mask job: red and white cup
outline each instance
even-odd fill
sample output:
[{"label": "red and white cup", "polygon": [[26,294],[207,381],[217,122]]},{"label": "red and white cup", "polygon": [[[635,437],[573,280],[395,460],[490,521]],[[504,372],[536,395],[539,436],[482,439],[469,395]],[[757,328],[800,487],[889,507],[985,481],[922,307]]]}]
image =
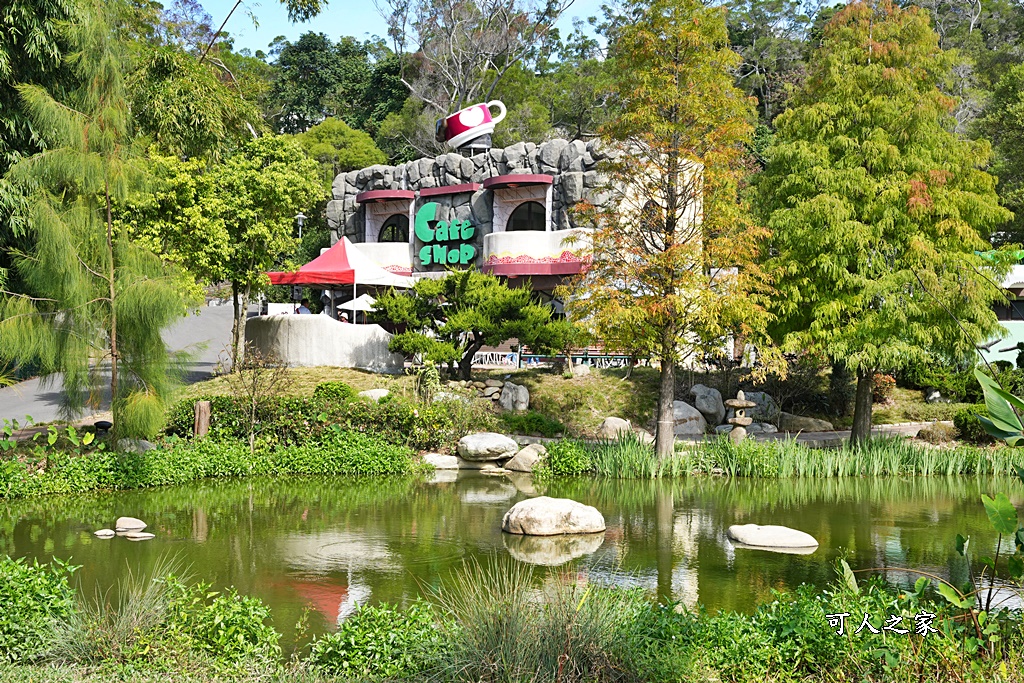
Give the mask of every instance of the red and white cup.
[{"label": "red and white cup", "polygon": [[[507,112],[504,103],[496,100],[490,102],[471,105],[439,121],[437,133],[438,140],[445,140],[450,147],[455,149],[480,136],[493,133],[496,124],[503,120]],[[492,116],[490,108],[495,107],[499,109],[497,116]]]}]

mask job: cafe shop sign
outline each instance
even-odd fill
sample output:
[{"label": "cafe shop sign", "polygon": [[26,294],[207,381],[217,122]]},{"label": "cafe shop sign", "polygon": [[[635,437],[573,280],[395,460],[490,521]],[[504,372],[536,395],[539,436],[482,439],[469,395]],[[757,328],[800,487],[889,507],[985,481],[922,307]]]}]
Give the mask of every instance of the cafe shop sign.
[{"label": "cafe shop sign", "polygon": [[475,259],[476,249],[471,242],[476,230],[469,220],[435,221],[439,204],[432,202],[422,205],[416,214],[414,231],[417,238],[424,245],[418,253],[422,266],[439,265],[468,265]]}]

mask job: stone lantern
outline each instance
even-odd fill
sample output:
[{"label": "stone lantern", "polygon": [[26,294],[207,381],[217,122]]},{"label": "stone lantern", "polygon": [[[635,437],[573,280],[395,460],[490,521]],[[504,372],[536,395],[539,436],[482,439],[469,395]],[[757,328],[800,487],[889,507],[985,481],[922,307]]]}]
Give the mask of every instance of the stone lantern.
[{"label": "stone lantern", "polygon": [[756,403],[745,398],[744,392],[740,389],[734,399],[729,399],[724,402],[725,406],[733,408],[735,412],[734,417],[727,419],[728,423],[734,425],[732,430],[728,434],[730,441],[734,443],[739,443],[747,437],[747,432],[746,427],[752,424],[752,418],[745,415],[745,410],[751,408],[756,407]]}]

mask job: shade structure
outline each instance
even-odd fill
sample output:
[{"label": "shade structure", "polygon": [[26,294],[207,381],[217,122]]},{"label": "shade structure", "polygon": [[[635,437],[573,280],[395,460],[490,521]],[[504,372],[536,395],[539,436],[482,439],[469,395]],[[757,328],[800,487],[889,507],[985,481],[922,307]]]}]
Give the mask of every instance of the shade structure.
[{"label": "shade structure", "polygon": [[339,309],[351,311],[361,311],[366,312],[374,310],[373,306],[375,302],[374,298],[368,294],[364,293],[355,299],[338,305],[337,308]]},{"label": "shade structure", "polygon": [[406,288],[412,286],[412,278],[396,275],[385,270],[365,256],[346,238],[342,238],[319,256],[293,272],[268,272],[271,282],[275,285],[308,285],[328,289],[335,288],[339,285],[350,285],[355,284]]}]

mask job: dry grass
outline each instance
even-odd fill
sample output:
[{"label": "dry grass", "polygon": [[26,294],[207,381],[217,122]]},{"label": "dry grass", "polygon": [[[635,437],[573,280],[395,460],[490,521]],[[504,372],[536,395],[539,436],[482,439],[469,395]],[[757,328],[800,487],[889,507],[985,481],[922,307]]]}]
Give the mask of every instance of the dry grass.
[{"label": "dry grass", "polygon": [[[306,368],[292,368],[288,370],[288,387],[284,395],[300,397],[311,397],[316,386],[322,382],[343,381],[357,391],[381,388],[385,388],[398,395],[412,395],[414,382],[413,377],[406,375],[387,375],[354,369],[322,366]],[[224,375],[181,388],[177,398],[180,400],[212,395],[232,395],[231,384],[228,377]]]}]

